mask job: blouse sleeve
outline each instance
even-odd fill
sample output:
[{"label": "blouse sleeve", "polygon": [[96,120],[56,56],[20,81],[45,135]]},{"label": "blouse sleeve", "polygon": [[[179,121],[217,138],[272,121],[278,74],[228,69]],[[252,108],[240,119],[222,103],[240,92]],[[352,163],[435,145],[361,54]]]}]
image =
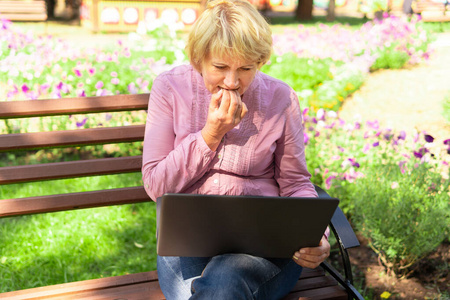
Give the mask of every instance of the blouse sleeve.
[{"label": "blouse sleeve", "polygon": [[283,135],[277,142],[275,153],[275,176],[280,188],[280,196],[295,197],[317,197],[317,194],[310,180],[311,176],[307,169],[305,154],[304,138],[302,120],[302,116],[297,96],[293,90],[291,90],[290,97],[290,105],[285,112],[286,120]]},{"label": "blouse sleeve", "polygon": [[208,171],[210,163],[215,156],[215,152],[210,149],[199,132],[189,134],[180,144],[175,147],[175,140],[173,107],[174,103],[174,94],[170,92],[170,88],[161,79],[157,78],[154,82],[152,88],[149,101],[144,140],[143,155],[142,177],[145,189],[150,198],[154,201],[165,193],[177,193],[181,192],[196,182]]}]

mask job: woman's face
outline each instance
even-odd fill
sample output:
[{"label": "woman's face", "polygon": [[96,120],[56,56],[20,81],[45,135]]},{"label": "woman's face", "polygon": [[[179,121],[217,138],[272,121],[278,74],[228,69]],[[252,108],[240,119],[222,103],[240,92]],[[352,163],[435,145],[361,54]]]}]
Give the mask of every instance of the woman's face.
[{"label": "woman's face", "polygon": [[213,57],[215,56],[208,55],[203,62],[201,71],[206,88],[212,93],[217,93],[220,89],[237,90],[241,96],[242,96],[252,82],[258,69],[257,63],[250,61],[240,61],[236,59]]}]

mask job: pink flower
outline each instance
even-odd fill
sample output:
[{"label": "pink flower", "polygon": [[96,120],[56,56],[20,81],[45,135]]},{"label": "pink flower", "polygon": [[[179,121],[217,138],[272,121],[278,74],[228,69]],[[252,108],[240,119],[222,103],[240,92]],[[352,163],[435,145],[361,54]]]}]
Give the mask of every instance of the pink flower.
[{"label": "pink flower", "polygon": [[96,89],[101,89],[103,86],[104,85],[102,81],[98,81],[95,86]]},{"label": "pink flower", "polygon": [[120,80],[117,78],[112,78],[111,81],[111,83],[115,85],[119,84]]}]

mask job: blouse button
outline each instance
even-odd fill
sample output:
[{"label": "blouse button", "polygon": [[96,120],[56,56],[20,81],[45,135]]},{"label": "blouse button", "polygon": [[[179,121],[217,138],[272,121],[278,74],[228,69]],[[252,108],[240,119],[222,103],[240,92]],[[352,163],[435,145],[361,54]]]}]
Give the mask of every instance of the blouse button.
[{"label": "blouse button", "polygon": [[214,182],[214,184],[218,184],[219,180],[218,182],[218,179],[216,179],[212,182]]}]

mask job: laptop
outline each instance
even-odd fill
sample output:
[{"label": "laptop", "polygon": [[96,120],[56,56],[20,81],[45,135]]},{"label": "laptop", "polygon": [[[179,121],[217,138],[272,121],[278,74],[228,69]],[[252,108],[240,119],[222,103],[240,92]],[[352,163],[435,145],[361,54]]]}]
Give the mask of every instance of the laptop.
[{"label": "laptop", "polygon": [[335,198],[317,198],[242,196],[229,196],[186,194],[166,194],[157,199],[157,253],[161,256],[209,257],[229,253],[241,253],[270,258],[289,258],[300,248],[318,246],[321,239],[340,201]]}]

